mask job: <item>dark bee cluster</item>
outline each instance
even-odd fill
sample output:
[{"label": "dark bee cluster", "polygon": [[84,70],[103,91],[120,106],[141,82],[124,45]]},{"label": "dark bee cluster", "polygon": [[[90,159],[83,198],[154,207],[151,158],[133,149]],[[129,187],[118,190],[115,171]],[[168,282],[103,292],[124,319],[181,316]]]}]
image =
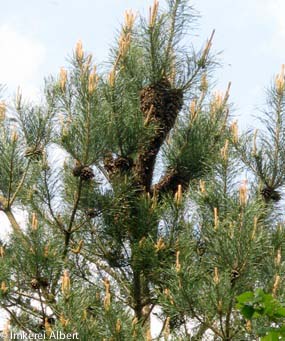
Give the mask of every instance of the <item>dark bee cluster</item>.
[{"label": "dark bee cluster", "polygon": [[160,123],[160,125],[164,125],[171,128],[173,125],[178,113],[181,109],[183,104],[183,93],[181,89],[172,89],[170,82],[166,79],[162,79],[162,80],[154,84],[148,86],[143,89],[140,94],[141,110],[144,114],[146,118],[150,114],[150,119]]}]

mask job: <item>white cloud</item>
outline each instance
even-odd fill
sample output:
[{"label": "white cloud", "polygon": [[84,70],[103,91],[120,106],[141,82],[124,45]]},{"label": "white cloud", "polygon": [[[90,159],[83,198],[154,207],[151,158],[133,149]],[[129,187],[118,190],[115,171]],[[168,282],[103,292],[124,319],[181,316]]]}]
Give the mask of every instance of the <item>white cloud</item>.
[{"label": "white cloud", "polygon": [[41,66],[45,59],[46,50],[44,45],[40,42],[35,40],[34,39],[19,32],[7,25],[0,26],[0,84],[6,84],[10,90],[14,91],[19,84],[23,89],[24,93],[33,94],[35,93],[34,85]]},{"label": "white cloud", "polygon": [[276,53],[280,54],[284,54],[285,50],[284,46],[285,34],[285,22],[284,18],[285,8],[285,0],[274,0],[276,1],[268,0],[256,0],[255,6],[257,14],[262,18],[264,22],[266,22],[271,29],[271,41],[269,47],[267,44],[267,49],[274,49]]},{"label": "white cloud", "polygon": [[285,8],[285,4],[284,0],[276,0],[274,1],[270,0],[266,0],[267,7],[270,12],[275,20],[276,20],[276,26],[278,33],[279,36],[281,36],[285,37],[285,22],[284,18]]}]

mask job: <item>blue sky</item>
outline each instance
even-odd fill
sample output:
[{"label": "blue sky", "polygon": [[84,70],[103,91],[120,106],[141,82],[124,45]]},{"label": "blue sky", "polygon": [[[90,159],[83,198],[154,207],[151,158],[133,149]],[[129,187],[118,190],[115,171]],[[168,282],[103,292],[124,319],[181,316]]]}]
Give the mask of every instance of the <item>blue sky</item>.
[{"label": "blue sky", "polygon": [[[113,40],[113,35],[123,18],[124,9],[131,9],[148,13],[148,7],[152,4],[152,0],[28,0],[1,1],[0,22],[0,83],[7,84],[7,95],[14,93],[19,85],[22,89],[24,94],[31,100],[36,97],[42,86],[44,77],[59,72],[60,67],[67,65],[67,58],[71,53],[77,41],[81,39],[86,50],[93,53],[96,62],[102,62],[108,54],[108,49]],[[220,58],[224,66],[216,71],[217,87],[220,91],[226,88],[228,81],[232,82],[231,100],[234,102],[235,114],[240,116],[240,120],[242,126],[254,123],[250,116],[258,113],[256,107],[261,108],[265,101],[264,90],[285,62],[285,0],[189,0],[201,15],[189,39],[189,43],[200,47],[214,28],[216,32],[213,44],[215,51],[222,51]],[[0,215],[1,228],[7,224],[4,216]]]},{"label": "blue sky", "polygon": [[[85,48],[94,54],[95,60],[99,62],[103,61],[108,52],[108,48],[113,40],[113,34],[119,26],[122,21],[124,10],[131,8],[137,11],[147,12],[152,0],[106,0],[102,1],[92,0],[12,0],[2,2],[0,16],[0,83],[7,84],[10,94],[20,85],[25,93],[32,99],[41,87],[44,76],[57,73],[60,67],[67,64],[66,60],[78,39],[82,40]],[[253,113],[256,106],[260,107],[265,100],[264,95],[264,90],[274,75],[280,70],[281,64],[285,62],[285,21],[283,17],[285,12],[285,0],[215,0],[189,0],[200,13],[198,24],[189,39],[189,43],[200,46],[215,28],[214,50],[222,52],[220,59],[224,64],[223,68],[218,69],[216,75],[218,80],[217,87],[221,90],[225,88],[228,81],[232,81],[232,99],[235,104],[235,113],[242,116],[242,124]]]},{"label": "blue sky", "polygon": [[285,63],[285,22],[284,18],[285,10],[285,0],[218,0],[214,1],[208,0],[194,0],[194,4],[201,14],[199,35],[205,36],[212,27],[216,29],[216,33],[214,43],[214,48],[218,51],[223,51],[221,56],[224,67],[218,70],[217,76],[220,81],[217,86],[224,88],[228,80],[232,80],[232,94],[231,98],[235,104],[235,114],[240,116],[239,122],[242,127],[252,123],[251,115],[260,113],[257,109],[262,108],[265,101],[265,89],[270,85],[273,78],[281,69],[281,65]]},{"label": "blue sky", "polygon": [[41,84],[44,76],[57,73],[60,67],[66,64],[66,59],[79,39],[83,40],[84,48],[93,53],[96,61],[102,61],[106,56],[115,31],[123,19],[124,9],[133,8],[137,10],[146,9],[153,1],[126,0],[122,1],[110,0],[99,1],[83,0],[29,0],[25,1],[17,0],[12,0],[1,4],[0,23],[0,41],[1,51],[4,47],[5,55],[0,52],[0,81],[8,84],[9,88],[16,87],[19,81],[28,94],[32,94]]}]

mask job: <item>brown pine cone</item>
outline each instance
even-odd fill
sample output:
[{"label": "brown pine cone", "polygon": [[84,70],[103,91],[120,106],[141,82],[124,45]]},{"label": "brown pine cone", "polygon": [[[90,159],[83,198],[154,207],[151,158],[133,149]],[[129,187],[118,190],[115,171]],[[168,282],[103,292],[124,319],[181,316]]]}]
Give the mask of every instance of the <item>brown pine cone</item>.
[{"label": "brown pine cone", "polygon": [[49,282],[47,278],[43,277],[42,277],[40,278],[39,279],[39,283],[42,288],[47,288],[49,286]]},{"label": "brown pine cone", "polygon": [[276,190],[272,188],[267,186],[261,190],[261,193],[265,201],[268,202],[271,200],[278,202],[281,198],[281,197],[280,193]]},{"label": "brown pine cone", "polygon": [[31,146],[26,148],[24,156],[27,158],[31,158],[30,159],[38,161],[42,158],[43,154],[43,148],[39,146]]},{"label": "brown pine cone", "polygon": [[81,172],[83,168],[84,167],[80,165],[76,165],[73,169],[73,171],[72,171],[74,176],[77,177],[79,177],[81,174]]},{"label": "brown pine cone", "polygon": [[93,177],[94,179],[94,173],[91,167],[86,166],[84,167],[83,167],[80,174],[80,178],[83,180],[87,181],[92,179]]},{"label": "brown pine cone", "polygon": [[89,216],[87,217],[91,219],[97,217],[99,213],[97,209],[93,208],[88,208],[86,212],[86,215]]},{"label": "brown pine cone", "polygon": [[236,280],[240,277],[240,274],[238,270],[234,269],[231,271],[231,284],[233,285]]},{"label": "brown pine cone", "polygon": [[113,159],[112,153],[108,153],[104,158],[103,161],[104,167],[108,173],[113,173],[114,171],[115,166],[114,161],[114,157]]},{"label": "brown pine cone", "polygon": [[33,278],[30,283],[31,287],[36,290],[37,289],[41,288],[40,287],[40,284],[38,280],[35,278]]}]

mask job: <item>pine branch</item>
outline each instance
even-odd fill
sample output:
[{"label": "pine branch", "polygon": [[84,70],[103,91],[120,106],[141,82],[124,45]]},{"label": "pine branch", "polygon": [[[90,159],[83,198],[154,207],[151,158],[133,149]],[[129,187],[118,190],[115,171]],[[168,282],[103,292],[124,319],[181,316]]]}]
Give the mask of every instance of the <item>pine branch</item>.
[{"label": "pine branch", "polygon": [[6,307],[2,305],[2,307],[7,313],[8,311],[8,313],[14,322],[17,323],[18,326],[24,331],[28,334],[30,333],[30,330],[25,327],[17,317],[15,313],[14,312],[10,310]]},{"label": "pine branch", "polygon": [[78,188],[76,193],[76,197],[74,203],[74,204],[70,218],[69,225],[68,223],[68,227],[65,231],[65,246],[64,251],[63,253],[65,257],[67,253],[72,232],[72,229],[74,221],[79,204],[81,196],[82,187],[83,185],[83,181],[81,177],[79,180]]},{"label": "pine branch", "polygon": [[235,297],[231,297],[230,302],[226,316],[225,325],[225,336],[228,340],[229,339],[231,338],[230,333],[231,335],[231,318],[233,306],[235,302]]},{"label": "pine branch", "polygon": [[195,335],[190,339],[193,341],[201,341],[203,336],[207,330],[209,328],[204,324],[200,324],[199,328]]},{"label": "pine branch", "polygon": [[14,159],[13,161],[16,145],[16,140],[12,142],[12,149],[10,157],[9,170],[9,176],[8,193],[8,210],[9,208],[10,202],[10,198],[12,190],[14,167]]},{"label": "pine branch", "polygon": [[92,259],[83,249],[82,252],[83,257],[87,259],[90,263],[95,264],[98,268],[102,270],[112,277],[118,284],[120,284],[125,291],[125,295],[128,297],[130,297],[130,291],[128,287],[126,286],[125,282],[126,281],[130,280],[125,278],[125,281],[119,276],[118,272],[115,271],[110,267],[102,262],[100,259],[96,260]]},{"label": "pine branch", "polygon": [[31,161],[30,159],[27,164],[26,169],[25,169],[21,179],[14,193],[9,201],[9,207],[11,207],[17,196],[21,189],[22,189],[23,185],[28,173]]},{"label": "pine branch", "polygon": [[44,184],[47,197],[47,203],[49,211],[53,219],[56,223],[58,227],[59,227],[61,231],[64,231],[64,227],[63,225],[56,216],[52,206],[51,198],[51,194],[49,188],[47,176],[46,170],[44,173]]},{"label": "pine branch", "polygon": [[4,210],[4,212],[6,215],[12,227],[12,228],[16,234],[18,234],[22,235],[23,233],[20,227],[20,226],[16,220],[13,214],[9,208],[8,208]]},{"label": "pine branch", "polygon": [[190,78],[186,81],[182,88],[184,90],[182,91],[186,91],[188,89],[190,89],[200,72],[200,71],[205,69],[207,65],[210,51],[212,45],[212,41],[214,37],[215,31],[216,30],[213,30],[209,39],[206,44],[201,56],[197,62],[195,66],[195,69],[193,73]]},{"label": "pine branch", "polygon": [[170,54],[173,47],[173,41],[175,36],[175,32],[177,17],[177,13],[178,9],[181,4],[181,2],[180,0],[176,0],[172,9],[171,18],[170,30],[169,35],[168,44],[166,50],[166,60],[170,60],[171,58]]}]

